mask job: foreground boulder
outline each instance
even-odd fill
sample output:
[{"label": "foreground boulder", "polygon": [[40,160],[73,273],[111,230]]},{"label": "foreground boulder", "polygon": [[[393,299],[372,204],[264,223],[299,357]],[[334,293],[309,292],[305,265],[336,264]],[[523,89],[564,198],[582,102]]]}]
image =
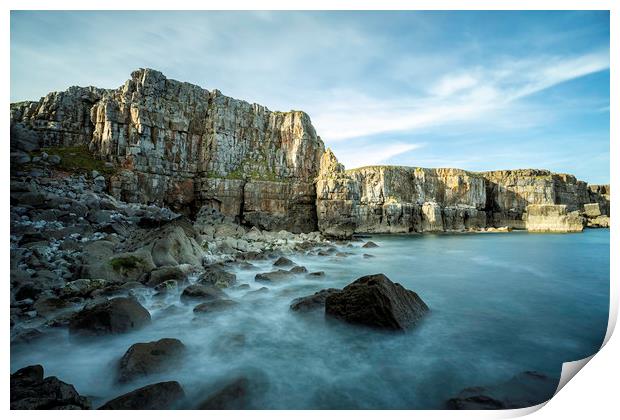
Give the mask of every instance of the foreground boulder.
[{"label": "foreground boulder", "polygon": [[550,399],[555,393],[560,378],[551,378],[541,373],[532,371],[526,371],[515,376],[506,382],[490,386],[466,388],[460,392],[458,396],[450,399],[446,402],[447,409],[456,409],[460,410],[469,409],[473,410],[496,409],[512,409],[530,407],[544,402]]},{"label": "foreground boulder", "polygon": [[157,410],[174,408],[177,403],[185,397],[183,389],[179,383],[175,381],[169,381],[152,384],[135,390],[109,401],[99,408],[101,410],[134,410],[138,409],[147,410]]},{"label": "foreground boulder", "polygon": [[312,310],[324,308],[327,297],[337,292],[342,291],[339,289],[332,288],[328,289],[324,289],[311,295],[298,298],[295,299],[291,302],[290,309],[294,311],[303,312],[307,312]]},{"label": "foreground boulder", "polygon": [[119,297],[91,306],[87,306],[73,316],[69,324],[69,330],[71,334],[88,335],[99,335],[123,333],[141,328],[151,322],[151,317],[149,312],[139,303],[133,298]]},{"label": "foreground boulder", "polygon": [[80,396],[73,386],[62,381],[55,377],[50,377],[44,378],[44,368],[40,365],[34,365],[20,369],[10,376],[10,409],[15,410],[21,410],[34,409],[38,410],[47,409],[90,409],[90,401],[85,397]]},{"label": "foreground boulder", "polygon": [[171,338],[164,338],[157,341],[145,343],[137,343],[131,346],[120,360],[119,365],[119,382],[128,382],[138,377],[166,371],[172,367],[178,362],[185,350],[185,346],[180,340]]},{"label": "foreground boulder", "polygon": [[416,293],[406,289],[399,284],[391,282],[384,274],[375,274],[362,277],[347,286],[341,291],[329,294],[325,301],[325,314],[355,324],[359,324],[383,329],[396,330],[405,330],[414,326],[429,309]]}]

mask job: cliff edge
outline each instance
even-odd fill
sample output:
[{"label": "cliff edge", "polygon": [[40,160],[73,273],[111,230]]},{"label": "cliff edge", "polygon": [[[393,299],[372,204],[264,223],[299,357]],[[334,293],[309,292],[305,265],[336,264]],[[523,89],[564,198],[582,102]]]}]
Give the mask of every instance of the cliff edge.
[{"label": "cliff edge", "polygon": [[33,150],[62,151],[72,156],[87,150],[87,157],[105,161],[108,193],[125,202],[162,205],[189,215],[196,214],[203,206],[211,207],[239,223],[267,230],[286,230],[297,233],[317,230],[334,237],[349,237],[355,233],[389,233],[527,229],[534,231],[580,231],[584,226],[609,227],[610,189],[608,185],[588,185],[570,175],[535,169],[474,172],[450,168],[435,169],[392,166],[375,166],[346,170],[330,149],[326,150],[308,115],[301,111],[273,112],[263,106],[227,97],[216,90],[209,91],[198,86],[166,78],[161,72],[140,68],[118,89],[72,87],[62,92],[53,92],[38,100],[11,104],[11,164],[28,161]]}]

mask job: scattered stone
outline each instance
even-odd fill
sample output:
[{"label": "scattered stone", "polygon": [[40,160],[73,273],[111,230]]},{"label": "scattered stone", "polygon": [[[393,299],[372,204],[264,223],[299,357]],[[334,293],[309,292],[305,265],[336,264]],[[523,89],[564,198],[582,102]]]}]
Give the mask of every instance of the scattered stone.
[{"label": "scattered stone", "polygon": [[150,272],[148,282],[145,284],[150,287],[154,287],[168,280],[176,280],[182,282],[194,269],[193,265],[185,264],[170,266],[166,266],[160,267]]},{"label": "scattered stone", "polygon": [[215,300],[227,297],[225,293],[218,288],[214,286],[205,285],[199,284],[194,284],[189,286],[184,289],[181,295],[181,301],[204,300]]},{"label": "scattered stone", "polygon": [[533,371],[525,371],[505,382],[491,386],[467,388],[461,391],[457,397],[449,399],[446,403],[447,409],[463,410],[512,409],[530,407],[544,402],[553,397],[560,378],[550,378],[541,373]]},{"label": "scattered stone", "polygon": [[60,164],[61,160],[60,156],[56,155],[49,155],[46,161],[52,165],[56,165]]},{"label": "scattered stone", "polygon": [[291,302],[290,309],[294,311],[303,312],[307,312],[312,310],[324,308],[327,297],[334,293],[342,291],[339,289],[331,288],[329,289],[325,289],[315,293],[313,295],[302,297],[295,299]]},{"label": "scattered stone", "polygon": [[379,246],[375,243],[371,241],[367,241],[362,247],[363,248],[375,248]]},{"label": "scattered stone", "polygon": [[206,285],[210,285],[215,286],[219,288],[226,288],[231,286],[236,283],[236,275],[225,271],[218,267],[212,266],[214,267],[207,267],[206,271],[200,275],[197,281],[201,284]]},{"label": "scattered stone", "polygon": [[151,318],[149,312],[139,303],[133,298],[118,297],[107,301],[86,307],[74,315],[69,324],[69,330],[71,334],[88,335],[98,335],[123,333],[141,328],[151,322]]},{"label": "scattered stone", "polygon": [[254,290],[248,291],[244,296],[244,298],[247,297],[251,298],[254,297],[258,296],[263,295],[269,292],[269,288],[267,287],[261,287],[261,288]]},{"label": "scattered stone", "polygon": [[12,374],[10,380],[10,393],[11,391],[10,406],[10,410],[36,410],[59,409],[90,409],[90,402],[87,398],[80,396],[73,386],[62,381],[55,377],[50,377],[44,378],[44,368],[40,365],[33,365],[21,369]]},{"label": "scattered stone", "polygon": [[263,273],[256,274],[255,279],[256,282],[272,283],[284,281],[289,280],[295,275],[289,271],[279,269],[279,270],[271,272]]},{"label": "scattered stone", "polygon": [[167,382],[160,382],[143,387],[122,395],[112,400],[107,402],[98,409],[102,410],[155,410],[174,409],[185,396],[183,389],[179,383],[175,381],[169,381]]},{"label": "scattered stone", "polygon": [[106,287],[111,283],[106,280],[102,279],[78,279],[78,280],[67,282],[61,291],[61,296],[66,297],[72,297],[76,296],[83,297],[88,297],[96,290],[102,289]]},{"label": "scattered stone", "polygon": [[312,272],[308,273],[306,277],[310,279],[314,279],[321,278],[325,277],[325,272],[323,271],[319,271],[315,272]]},{"label": "scattered stone", "polygon": [[198,409],[205,410],[236,410],[247,409],[250,402],[249,399],[249,391],[250,381],[245,377],[240,377],[235,379],[213,394],[206,399],[199,405]]},{"label": "scattered stone", "polygon": [[294,265],[294,262],[291,260],[285,257],[279,257],[274,263],[273,265],[277,267],[284,267]]},{"label": "scattered stone", "polygon": [[308,270],[303,266],[295,266],[288,271],[295,274],[307,273]]},{"label": "scattered stone", "polygon": [[178,284],[177,280],[167,280],[157,285],[154,289],[159,292],[162,293],[166,293],[178,290]]},{"label": "scattered stone", "polygon": [[405,330],[414,326],[429,309],[416,293],[406,289],[399,284],[391,282],[384,274],[375,274],[362,277],[347,286],[343,290],[329,295],[325,301],[325,314],[355,324],[359,324],[383,329],[396,330]]},{"label": "scattered stone", "polygon": [[209,313],[221,311],[237,305],[238,303],[232,300],[224,299],[221,299],[202,303],[193,308],[193,313]]},{"label": "scattered stone", "polygon": [[118,382],[125,382],[131,381],[139,377],[167,371],[174,367],[185,351],[185,346],[180,340],[172,338],[164,338],[156,341],[145,343],[137,343],[131,346],[120,360]]}]

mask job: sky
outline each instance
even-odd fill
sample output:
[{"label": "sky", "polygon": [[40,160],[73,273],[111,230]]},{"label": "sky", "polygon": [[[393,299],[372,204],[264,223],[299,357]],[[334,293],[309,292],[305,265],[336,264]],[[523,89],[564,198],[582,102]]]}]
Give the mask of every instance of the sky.
[{"label": "sky", "polygon": [[277,110],[306,110],[319,135],[347,168],[376,164],[461,168],[476,171],[500,169],[541,168],[573,174],[590,183],[608,183],[610,167],[609,86],[609,13],[605,11],[579,11],[327,12],[55,12],[15,11],[11,13],[11,101],[36,100],[50,91],[63,90],[72,85],[114,88],[121,86],[134,69],[147,67],[162,71],[169,78],[189,82]]}]

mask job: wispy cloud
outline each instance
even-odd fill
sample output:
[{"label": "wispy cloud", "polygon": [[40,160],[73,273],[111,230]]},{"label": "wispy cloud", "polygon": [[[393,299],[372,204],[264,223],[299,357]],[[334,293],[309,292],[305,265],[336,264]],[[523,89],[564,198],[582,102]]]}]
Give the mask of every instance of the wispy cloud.
[{"label": "wispy cloud", "polygon": [[371,144],[356,146],[348,153],[344,154],[340,161],[344,164],[346,168],[353,168],[371,165],[385,164],[387,160],[395,157],[404,153],[418,149],[424,146],[423,144],[407,143],[397,143],[388,144]]},{"label": "wispy cloud", "polygon": [[484,120],[485,124],[502,124],[499,119],[489,118],[494,115],[508,115],[507,111],[517,101],[564,82],[609,68],[609,51],[601,51],[578,56],[560,57],[514,58],[505,60],[489,67],[474,67],[466,71],[440,76],[435,83],[431,83],[425,94],[393,98],[371,97],[363,93],[347,91],[335,91],[325,97],[323,102],[313,105],[315,121],[325,139],[332,142],[396,131],[413,131],[435,126],[466,122],[475,123]]},{"label": "wispy cloud", "polygon": [[[539,166],[566,158],[562,171],[583,168],[584,175],[599,174],[598,182],[608,182],[608,170],[595,155],[609,150],[609,71],[609,40],[609,15],[607,11],[547,12],[115,12],[17,12],[11,13],[11,100],[35,99],[52,90],[62,90],[73,84],[113,88],[122,85],[132,70],[141,67],[154,67],[168,76],[278,110],[301,109],[308,112],[319,134],[347,167],[380,163],[460,167],[483,170],[490,167]],[[590,135],[587,143],[566,140],[577,134]],[[543,147],[548,155],[541,161]]]}]

